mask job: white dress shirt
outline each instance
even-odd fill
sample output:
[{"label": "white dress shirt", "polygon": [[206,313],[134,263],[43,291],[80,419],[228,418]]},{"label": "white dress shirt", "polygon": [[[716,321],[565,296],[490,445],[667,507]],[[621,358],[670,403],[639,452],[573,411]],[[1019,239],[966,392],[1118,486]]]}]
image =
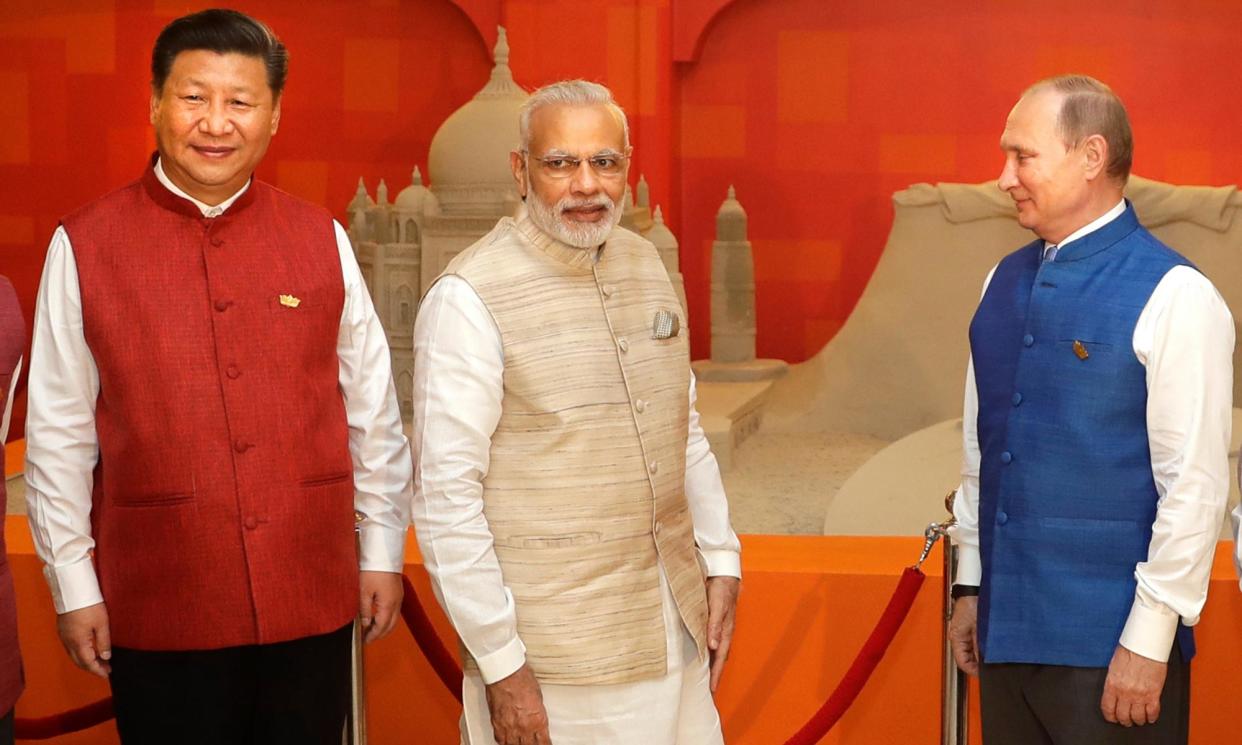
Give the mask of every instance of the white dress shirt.
[{"label": "white dress shirt", "polygon": [[[76,263],[65,228],[59,226],[51,239],[37,300],[29,380],[26,469],[28,520],[58,614],[103,602],[91,555],[94,545],[90,521],[94,469],[99,456],[94,414],[99,388],[98,370],[83,332],[83,319]],[[412,491],[412,478],[407,441],[402,431],[386,336],[375,312],[344,229],[333,221],[346,295],[337,343],[340,389],[344,400],[354,472],[355,508],[367,516],[361,526],[360,570],[401,572]],[[173,194],[193,202],[207,218],[221,215],[245,192],[249,184],[217,206],[196,201],[169,180],[157,160],[154,174]]]},{"label": "white dress shirt", "polygon": [[[413,442],[415,491],[413,517],[420,548],[435,591],[464,645],[476,660],[486,684],[508,677],[525,663],[525,648],[518,637],[513,597],[504,584],[491,533],[483,512],[482,481],[489,468],[490,440],[501,415],[504,361],[501,335],[483,301],[466,281],[451,275],[438,280],[420,306],[414,329]],[[685,483],[697,544],[711,576],[740,576],[740,544],[729,522],[728,507],[718,466],[699,422],[692,378]]]},{"label": "white dress shirt", "polygon": [[[1191,267],[1177,266],[1159,281],[1138,319],[1132,338],[1133,354],[1145,368],[1148,393],[1146,417],[1153,476],[1159,499],[1147,560],[1136,565],[1137,592],[1119,641],[1126,649],[1153,660],[1167,661],[1179,620],[1194,626],[1205,603],[1214,553],[1229,492],[1228,451],[1231,437],[1234,324],[1223,298],[1207,278]],[[978,528],[980,450],[977,435],[978,400],[972,359],[968,365],[964,402],[962,479],[953,508],[957,523],[952,536],[961,549],[955,584],[979,585],[982,574]],[[1114,220],[1125,211],[1124,202],[1061,242],[1060,248]],[[995,267],[984,282],[985,293]]]}]

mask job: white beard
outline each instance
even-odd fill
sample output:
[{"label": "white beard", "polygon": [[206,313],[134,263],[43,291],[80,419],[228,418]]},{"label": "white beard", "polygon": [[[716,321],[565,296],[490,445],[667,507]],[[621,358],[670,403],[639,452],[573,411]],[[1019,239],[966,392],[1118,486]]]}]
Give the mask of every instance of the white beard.
[{"label": "white beard", "polygon": [[[594,248],[604,244],[621,217],[616,203],[603,194],[591,199],[579,200],[568,197],[562,199],[555,205],[549,205],[543,202],[531,187],[528,180],[528,190],[527,209],[531,220],[540,229],[563,243],[580,248]],[[564,210],[602,204],[608,211],[604,218],[594,223],[567,222],[562,217]]]}]

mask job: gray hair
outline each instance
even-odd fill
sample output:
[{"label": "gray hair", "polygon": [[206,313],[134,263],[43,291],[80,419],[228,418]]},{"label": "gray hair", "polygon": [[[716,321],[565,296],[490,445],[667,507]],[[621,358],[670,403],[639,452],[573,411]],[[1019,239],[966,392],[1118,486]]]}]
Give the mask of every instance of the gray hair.
[{"label": "gray hair", "polygon": [[1066,148],[1075,148],[1091,135],[1100,134],[1108,145],[1108,160],[1106,167],[1107,174],[1123,184],[1127,181],[1132,166],[1133,139],[1127,113],[1120,99],[1107,85],[1092,77],[1079,74],[1070,74],[1049,78],[1032,85],[1024,95],[1050,90],[1063,96],[1057,122],[1058,132]]},{"label": "gray hair", "polygon": [[618,117],[622,123],[624,135],[624,145],[627,151],[630,145],[628,120],[624,111],[615,101],[610,90],[601,84],[579,79],[561,81],[544,86],[535,91],[523,104],[519,113],[519,122],[521,150],[527,152],[531,143],[530,121],[534,112],[545,107],[558,105],[577,106],[592,106],[601,105],[610,108]]}]

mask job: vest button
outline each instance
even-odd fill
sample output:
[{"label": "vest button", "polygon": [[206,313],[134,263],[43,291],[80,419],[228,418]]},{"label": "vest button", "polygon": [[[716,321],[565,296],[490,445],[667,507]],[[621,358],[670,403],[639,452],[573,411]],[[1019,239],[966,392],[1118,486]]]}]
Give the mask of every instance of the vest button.
[{"label": "vest button", "polygon": [[232,300],[223,299],[215,301],[214,305],[215,309],[219,312],[223,312],[227,310],[232,304]]},{"label": "vest button", "polygon": [[229,365],[226,370],[226,374],[229,379],[235,380],[240,377],[241,373],[239,369],[236,365]]},{"label": "vest button", "polygon": [[244,524],[245,529],[253,531],[258,528],[258,521],[254,516],[245,517]]},{"label": "vest button", "polygon": [[611,285],[604,285],[600,288],[603,295],[607,298],[612,296],[615,290]]},{"label": "vest button", "polygon": [[251,446],[247,443],[241,439],[237,439],[234,443],[234,450],[238,453],[245,453]]},{"label": "vest button", "polygon": [[1023,345],[1026,347],[1031,347],[1034,342],[1034,337],[1029,333],[1023,336]]},{"label": "vest button", "polygon": [[657,473],[659,469],[659,465],[657,461],[652,461],[649,465],[649,472],[653,475]]},{"label": "vest button", "polygon": [[646,406],[646,402],[641,399],[636,400],[634,405],[637,412],[641,414],[645,411]]},{"label": "vest button", "polygon": [[624,353],[628,352],[629,346],[628,342],[625,338],[618,339],[618,346],[621,352]]},{"label": "vest button", "polygon": [[654,525],[654,534],[658,536],[662,530],[662,522],[656,521]]},{"label": "vest button", "polygon": [[998,525],[1005,525],[1008,521],[1008,515],[1003,511],[998,511],[996,517],[996,521]]},{"label": "vest button", "polygon": [[1018,406],[1022,402],[1023,398],[1022,394],[1018,392],[1015,392],[1012,397],[1012,403],[1014,407]]},{"label": "vest button", "polygon": [[1012,454],[1008,451],[1005,451],[1000,454],[1000,459],[1003,464],[1009,464],[1012,462],[1013,458]]},{"label": "vest button", "polygon": [[224,242],[222,238],[214,237],[210,239],[211,245],[215,247],[219,247],[223,245]]}]

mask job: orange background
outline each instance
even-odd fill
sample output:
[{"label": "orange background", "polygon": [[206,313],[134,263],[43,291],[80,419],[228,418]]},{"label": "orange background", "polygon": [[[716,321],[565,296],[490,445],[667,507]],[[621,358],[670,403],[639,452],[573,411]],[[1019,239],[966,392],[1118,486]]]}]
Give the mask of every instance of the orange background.
[{"label": "orange background", "polygon": [[[1234,133],[1242,119],[1242,99],[1233,93],[1242,5],[1209,0],[994,2],[895,0],[881,3],[856,0],[241,0],[234,5],[268,21],[287,43],[293,56],[282,127],[259,175],[332,210],[340,219],[361,175],[372,189],[383,176],[393,195],[408,183],[412,165],[426,166],[428,144],[440,122],[484,84],[497,22],[509,27],[514,75],[527,88],[572,75],[609,83],[633,118],[636,172],[646,173],[652,194],[681,240],[696,357],[709,354],[709,259],[715,212],[731,182],[748,212],[756,265],[759,354],[797,362],[814,354],[842,326],[875,266],[891,223],[890,193],[917,181],[979,181],[994,177],[1000,165],[996,142],[1008,109],[1022,88],[1043,76],[1073,69],[1097,75],[1117,88],[1130,109],[1137,141],[1136,172],[1178,183],[1235,183],[1242,158]],[[12,277],[31,316],[44,250],[59,215],[136,177],[153,145],[146,119],[149,46],[165,22],[208,2],[179,0],[8,0],[0,20],[0,271]],[[12,437],[20,433],[25,401],[18,399]]]},{"label": "orange background", "polygon": [[[904,568],[916,558],[922,542],[918,538],[742,536],[744,587],[739,604],[736,635],[727,670],[716,698],[729,745],[780,745],[812,716],[838,682],[877,622]],[[937,548],[925,567],[928,576],[906,621],[866,687],[822,745],[910,745],[939,742],[941,555]],[[456,722],[461,709],[433,673],[402,623],[390,636],[367,649],[368,726],[371,745],[439,745],[456,742]],[[19,717],[47,716],[107,696],[106,684],[73,667],[56,640],[54,616],[24,518],[10,518],[6,528],[18,598],[19,630],[29,685],[16,710]],[[1232,544],[1222,543],[1217,550],[1208,603],[1197,631],[1199,654],[1193,665],[1191,745],[1213,745],[1237,741],[1235,694],[1238,667],[1242,660],[1242,599],[1231,562]],[[411,535],[406,570],[444,639],[452,640],[450,628],[434,600]],[[112,724],[56,740],[61,745],[116,745]],[[972,743],[979,743],[977,700],[971,714]]]}]

